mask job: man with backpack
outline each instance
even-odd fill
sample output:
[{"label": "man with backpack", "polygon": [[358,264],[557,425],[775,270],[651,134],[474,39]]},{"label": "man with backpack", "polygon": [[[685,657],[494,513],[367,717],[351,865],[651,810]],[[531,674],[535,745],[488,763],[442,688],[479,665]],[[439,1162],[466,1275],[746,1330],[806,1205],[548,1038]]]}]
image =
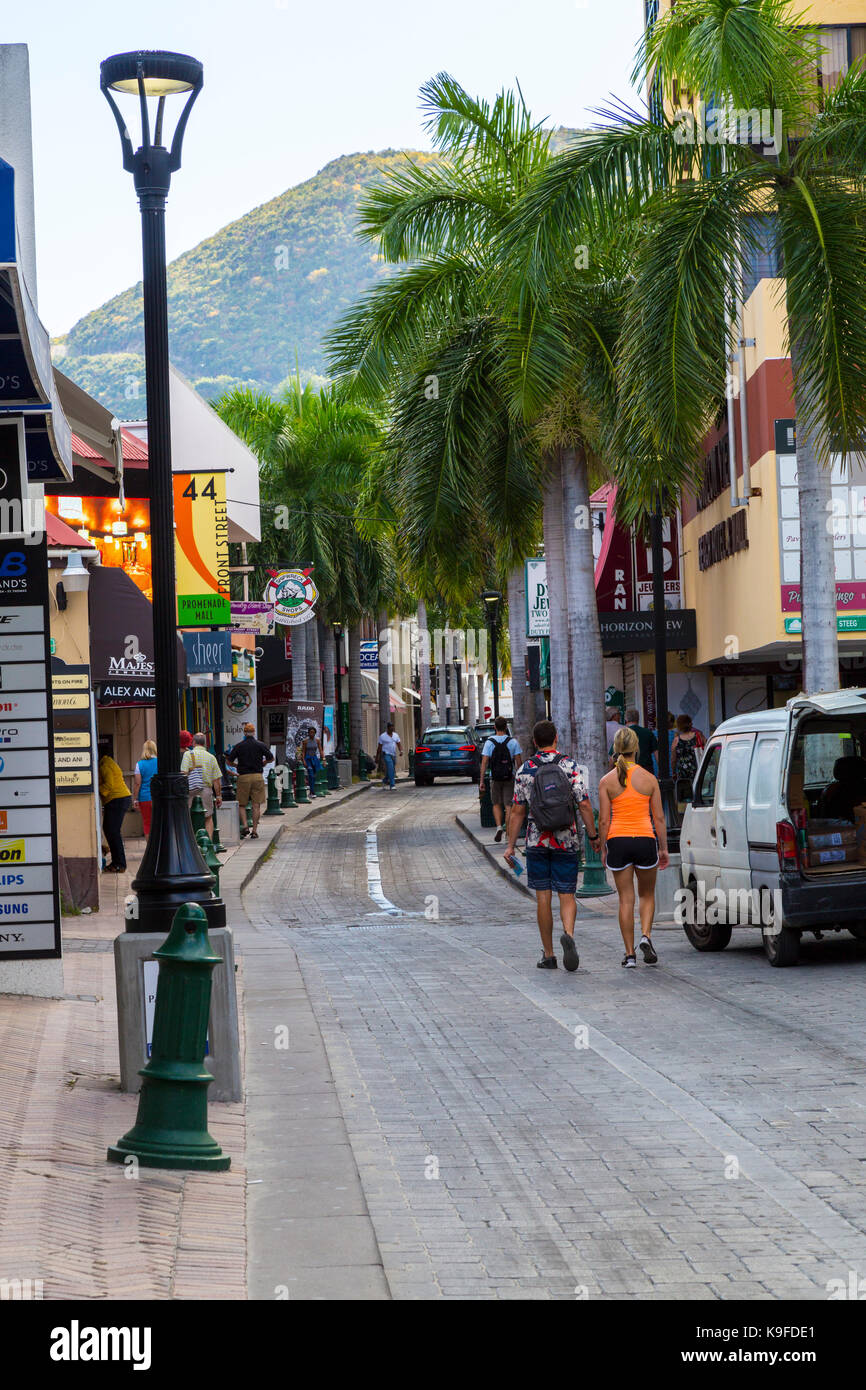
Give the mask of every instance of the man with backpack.
[{"label": "man with backpack", "polygon": [[537,920],[544,954],[537,964],[540,969],[558,968],[553,948],[552,892],[557,892],[563,930],[560,939],[565,970],[572,971],[578,969],[579,957],[574,940],[576,913],[575,896],[579,863],[579,834],[574,813],[579,812],[589,839],[597,843],[594,815],[582,772],[572,758],[560,754],[557,749],[557,730],[550,720],[541,720],[532,729],[536,754],[521,765],[515,779],[514,801],[509,822],[509,841],[505,859],[512,864],[519,830],[528,811],[529,817],[526,836],[527,885],[536,891]]},{"label": "man with backpack", "polygon": [[509,736],[507,720],[499,715],[494,722],[494,734],[483,744],[479,783],[479,796],[484,795],[485,777],[489,765],[491,784],[491,797],[496,827],[495,842],[500,843],[506,828],[509,812],[514,796],[514,780],[515,772],[522,755],[518,742]]}]

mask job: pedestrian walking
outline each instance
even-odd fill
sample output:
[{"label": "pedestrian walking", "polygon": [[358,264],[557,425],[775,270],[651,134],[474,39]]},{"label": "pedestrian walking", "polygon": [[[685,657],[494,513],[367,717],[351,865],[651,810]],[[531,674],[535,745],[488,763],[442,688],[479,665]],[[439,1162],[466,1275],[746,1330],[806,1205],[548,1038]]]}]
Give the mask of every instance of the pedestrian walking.
[{"label": "pedestrian walking", "polygon": [[394,723],[388,723],[384,732],[379,735],[377,751],[384,765],[385,784],[390,789],[394,789],[395,779],[396,757],[402,750],[401,742],[395,731]]},{"label": "pedestrian walking", "polygon": [[613,747],[616,764],[614,769],[601,778],[599,789],[599,828],[603,863],[612,871],[619,899],[619,923],[625,949],[622,965],[627,968],[636,968],[634,941],[635,880],[637,884],[641,930],[640,948],[646,964],[656,964],[658,958],[651,941],[657,870],[668,866],[666,827],[657,777],[636,763],[640,743],[634,729],[624,727],[615,737]]},{"label": "pedestrian walking", "polygon": [[237,773],[237,799],[240,811],[245,812],[249,803],[252,807],[253,825],[249,838],[258,838],[258,823],[266,797],[263,770],[267,763],[275,759],[268,747],[255,738],[255,725],[247,722],[244,727],[244,738],[230,749],[226,756],[226,765]]},{"label": "pedestrian walking", "polygon": [[637,765],[652,773],[656,772],[653,755],[658,748],[658,741],[655,733],[641,724],[639,711],[634,707],[626,711],[625,718],[626,722],[625,726],[631,728],[637,736],[639,748],[637,758]]},{"label": "pedestrian walking", "polygon": [[310,796],[315,797],[315,781],[316,775],[323,763],[323,752],[321,742],[317,736],[315,726],[309,726],[303,739],[303,746],[304,763],[308,777]]},{"label": "pedestrian walking", "polygon": [[494,839],[498,844],[507,830],[510,810],[514,797],[515,772],[522,759],[522,752],[516,739],[510,736],[507,721],[502,715],[494,719],[494,734],[483,743],[479,782],[479,796],[483,798],[486,772],[490,769],[490,786],[493,815],[497,828]]},{"label": "pedestrian walking", "polygon": [[593,811],[581,771],[573,759],[558,752],[556,727],[550,720],[541,720],[533,728],[534,755],[521,764],[515,776],[514,799],[508,825],[508,845],[504,858],[513,866],[516,841],[528,812],[525,854],[528,886],[536,891],[536,912],[543,953],[536,966],[542,969],[557,969],[557,959],[553,949],[552,893],[558,893],[562,932],[560,939],[565,970],[574,971],[578,968],[579,956],[574,937],[576,914],[575,896],[579,863],[579,838],[574,812],[579,813],[591,841],[597,841]]},{"label": "pedestrian walking", "polygon": [[122,829],[123,819],[132,806],[132,796],[119,766],[107,752],[98,762],[99,792],[103,804],[102,827],[112,860],[106,867],[106,872],[122,873],[126,871],[127,865]]},{"label": "pedestrian walking", "polygon": [[192,748],[185,752],[181,761],[181,771],[187,775],[189,787],[189,802],[190,808],[196,796],[201,799],[205,813],[207,834],[212,837],[213,829],[213,820],[217,810],[222,805],[221,788],[222,772],[215,756],[207,750],[207,739],[204,733],[199,732],[194,735]]},{"label": "pedestrian walking", "polygon": [[152,740],[146,740],[143,746],[141,756],[134,769],[133,788],[133,807],[138,809],[141,815],[143,831],[145,838],[149,837],[151,827],[152,807],[151,781],[157,770],[157,746]]},{"label": "pedestrian walking", "polygon": [[676,718],[676,734],[671,743],[671,768],[673,777],[677,780],[683,779],[692,784],[697,774],[700,754],[705,745],[704,735],[698,730],[694,729],[691,717],[685,713]]},{"label": "pedestrian walking", "polygon": [[620,712],[618,707],[610,705],[605,708],[606,747],[608,751],[608,755],[611,755],[613,742],[617,733],[622,726],[620,722]]}]

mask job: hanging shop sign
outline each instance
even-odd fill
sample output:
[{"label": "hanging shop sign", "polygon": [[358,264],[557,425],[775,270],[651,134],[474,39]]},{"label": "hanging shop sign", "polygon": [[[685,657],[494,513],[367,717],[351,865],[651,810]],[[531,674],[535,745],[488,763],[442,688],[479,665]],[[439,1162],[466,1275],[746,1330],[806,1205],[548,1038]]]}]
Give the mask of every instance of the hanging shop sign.
[{"label": "hanging shop sign", "polygon": [[[653,627],[653,613],[645,611],[599,613],[599,625],[603,652],[627,652],[653,649],[654,644]],[[696,645],[696,609],[671,609],[665,611],[666,642],[668,650],[688,650]]]},{"label": "hanging shop sign", "polygon": [[229,626],[231,619],[228,531],[225,477],[223,473],[196,472],[173,474],[175,533],[175,555],[178,625],[182,627]]},{"label": "hanging shop sign", "polygon": [[[48,709],[50,657],[49,640],[47,543],[44,534],[40,543],[25,546],[6,536],[0,542],[0,714],[0,959],[57,958],[61,953],[56,816],[52,783],[56,758]],[[87,689],[81,692],[90,704]]]},{"label": "hanging shop sign", "polygon": [[231,627],[234,633],[267,636],[273,632],[274,624],[274,610],[273,603],[262,601],[233,601],[231,603]]},{"label": "hanging shop sign", "polygon": [[364,641],[360,643],[360,670],[374,672],[378,671],[378,661],[379,645],[377,641]]},{"label": "hanging shop sign", "polygon": [[183,642],[186,658],[188,675],[227,673],[232,672],[232,658],[231,633],[227,631],[217,632],[207,632],[183,633]]},{"label": "hanging shop sign", "polygon": [[546,560],[534,558],[525,560],[526,630],[527,637],[550,636],[550,618]]},{"label": "hanging shop sign", "polygon": [[264,594],[265,601],[273,605],[276,624],[286,626],[297,626],[310,620],[314,615],[318,592],[312,578],[312,569],[305,568],[270,571],[270,580]]},{"label": "hanging shop sign", "polygon": [[[664,600],[666,608],[675,609],[681,607],[681,590],[679,574],[679,537],[677,517],[664,516],[662,520],[662,545],[664,568]],[[636,531],[634,539],[635,565],[635,585],[638,610],[650,611],[654,604],[652,550],[642,535]]]}]

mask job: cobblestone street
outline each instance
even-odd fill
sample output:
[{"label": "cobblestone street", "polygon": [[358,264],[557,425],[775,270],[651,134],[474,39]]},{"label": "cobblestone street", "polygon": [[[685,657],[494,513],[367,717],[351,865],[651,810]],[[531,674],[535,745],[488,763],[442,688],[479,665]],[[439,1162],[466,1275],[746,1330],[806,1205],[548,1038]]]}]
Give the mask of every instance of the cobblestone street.
[{"label": "cobblestone street", "polygon": [[[677,927],[657,931],[658,966],[625,973],[611,898],[579,903],[580,971],[537,972],[539,948],[532,901],[497,874],[455,822],[456,813],[477,808],[477,790],[467,784],[418,790],[403,781],[393,794],[376,790],[329,811],[285,837],[245,891],[245,907],[260,939],[295,952],[321,1034],[391,1298],[451,1298],[827,1299],[827,1281],[866,1271],[863,1062],[859,1028],[866,955],[845,933],[805,945],[800,968],[780,971],[768,967],[757,934],[742,932],[721,955],[698,955]],[[266,1036],[247,1017],[248,1049]],[[280,1001],[271,1000],[268,1029],[280,1023]],[[321,1191],[327,1208],[329,1178],[321,1172]]]}]

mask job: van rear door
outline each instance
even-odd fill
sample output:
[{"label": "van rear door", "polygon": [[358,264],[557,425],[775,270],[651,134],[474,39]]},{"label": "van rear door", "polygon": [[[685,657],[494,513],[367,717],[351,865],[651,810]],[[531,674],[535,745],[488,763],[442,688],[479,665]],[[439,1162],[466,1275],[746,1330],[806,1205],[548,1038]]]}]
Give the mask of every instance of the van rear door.
[{"label": "van rear door", "polygon": [[[737,733],[727,737],[721,760],[717,798],[716,826],[720,873],[720,885],[726,892],[727,920],[732,923],[749,920],[748,899],[741,896],[751,891],[751,871],[748,842],[746,806],[749,772],[755,741],[755,733]],[[741,894],[739,899],[732,894]]]}]

